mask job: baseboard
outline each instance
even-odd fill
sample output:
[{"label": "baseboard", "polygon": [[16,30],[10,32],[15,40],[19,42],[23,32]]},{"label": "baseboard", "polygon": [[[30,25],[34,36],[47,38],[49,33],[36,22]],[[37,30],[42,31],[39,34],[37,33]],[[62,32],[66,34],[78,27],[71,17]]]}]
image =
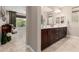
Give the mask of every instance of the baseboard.
[{"label": "baseboard", "polygon": [[31,52],[35,52],[33,48],[29,45],[27,45],[27,50],[28,48]]},{"label": "baseboard", "polygon": [[68,35],[66,36],[68,37],[75,38],[79,38],[78,36]]}]

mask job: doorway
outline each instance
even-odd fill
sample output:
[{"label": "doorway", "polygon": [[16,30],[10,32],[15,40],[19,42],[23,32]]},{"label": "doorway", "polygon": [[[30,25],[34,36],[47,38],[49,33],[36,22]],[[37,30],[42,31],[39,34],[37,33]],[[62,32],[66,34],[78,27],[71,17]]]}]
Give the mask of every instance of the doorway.
[{"label": "doorway", "polygon": [[26,17],[17,17],[16,15],[16,29],[17,33],[15,35],[16,41],[18,44],[18,45],[21,49],[21,51],[26,51],[26,20],[27,22]]}]

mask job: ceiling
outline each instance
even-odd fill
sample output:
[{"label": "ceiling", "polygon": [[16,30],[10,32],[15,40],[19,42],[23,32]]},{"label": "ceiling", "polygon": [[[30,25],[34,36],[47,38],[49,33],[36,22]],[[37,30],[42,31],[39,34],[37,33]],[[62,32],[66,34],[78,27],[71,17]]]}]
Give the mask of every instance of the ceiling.
[{"label": "ceiling", "polygon": [[26,7],[24,6],[5,6],[5,9],[9,11],[14,11],[19,13],[26,14]]}]

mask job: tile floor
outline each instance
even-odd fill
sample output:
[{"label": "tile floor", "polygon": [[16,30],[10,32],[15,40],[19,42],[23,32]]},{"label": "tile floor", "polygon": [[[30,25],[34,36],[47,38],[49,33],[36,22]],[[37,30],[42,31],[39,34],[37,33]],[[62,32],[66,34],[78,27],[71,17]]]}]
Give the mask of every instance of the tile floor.
[{"label": "tile floor", "polygon": [[68,37],[61,39],[61,40],[54,44],[53,44],[49,47],[42,51],[45,52],[79,52],[79,38],[77,37]]},{"label": "tile floor", "polygon": [[[19,29],[18,27],[18,33],[13,35],[12,40],[6,44],[4,45],[0,45],[0,52],[31,52],[28,48],[27,50],[26,43],[26,35],[25,28],[21,28]],[[79,52],[79,38],[77,37],[67,37],[65,38],[64,38],[54,44],[53,44],[41,52]]]},{"label": "tile floor", "polygon": [[17,31],[18,29],[18,33],[13,35],[12,40],[6,44],[4,45],[0,45],[0,52],[28,52],[30,50],[26,49],[26,34],[25,29],[27,28],[18,28]]}]

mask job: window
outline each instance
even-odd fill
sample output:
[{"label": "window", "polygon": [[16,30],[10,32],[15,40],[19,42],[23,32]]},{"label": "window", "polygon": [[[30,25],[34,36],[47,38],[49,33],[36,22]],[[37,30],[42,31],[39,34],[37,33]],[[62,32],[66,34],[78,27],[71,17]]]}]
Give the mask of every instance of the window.
[{"label": "window", "polygon": [[18,18],[17,16],[16,21],[16,27],[22,27],[26,26],[26,18]]}]

